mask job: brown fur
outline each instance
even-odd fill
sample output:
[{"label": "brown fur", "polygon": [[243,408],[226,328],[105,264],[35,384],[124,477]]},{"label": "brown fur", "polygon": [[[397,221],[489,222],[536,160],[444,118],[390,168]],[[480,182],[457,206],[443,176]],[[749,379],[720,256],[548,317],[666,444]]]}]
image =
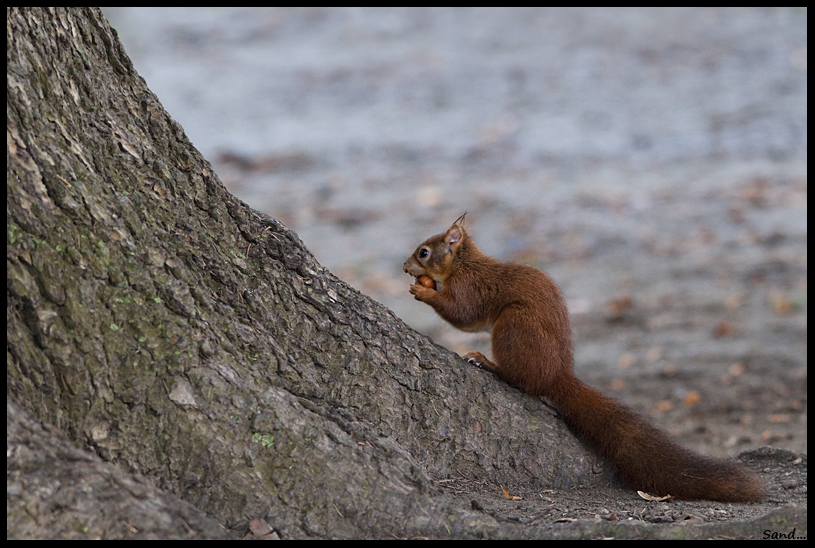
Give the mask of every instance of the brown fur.
[{"label": "brown fur", "polygon": [[455,327],[467,331],[492,330],[492,362],[480,353],[469,353],[464,357],[489,368],[507,382],[520,387],[532,395],[546,397],[557,407],[575,433],[615,465],[618,477],[631,487],[658,496],[670,495],[682,499],[702,499],[733,502],[752,502],[764,499],[764,486],[757,476],[738,463],[701,456],[683,448],[631,410],[580,381],[573,374],[571,329],[565,301],[555,283],[544,272],[527,265],[504,263],[487,256],[478,249],[463,229],[463,215],[448,230],[425,241],[404,264],[404,270],[415,277],[426,275],[435,281],[435,290],[416,283],[409,289],[415,298],[432,306],[439,315]]}]

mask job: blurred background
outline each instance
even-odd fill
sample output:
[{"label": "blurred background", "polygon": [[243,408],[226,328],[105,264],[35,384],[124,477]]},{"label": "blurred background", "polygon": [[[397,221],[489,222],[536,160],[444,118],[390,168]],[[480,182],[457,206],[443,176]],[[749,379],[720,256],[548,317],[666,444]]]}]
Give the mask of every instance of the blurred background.
[{"label": "blurred background", "polygon": [[[683,356],[695,360],[695,340],[734,345],[734,354],[790,343],[783,336],[768,342],[768,327],[784,321],[806,333],[807,65],[807,9],[806,8],[630,8],[105,8],[137,69],[233,194],[296,231],[321,264],[361,291],[383,303],[411,325],[458,352],[481,349],[487,336],[457,333],[407,293],[411,281],[401,265],[421,241],[444,230],[466,210],[469,230],[483,251],[500,259],[527,262],[548,271],[564,291],[576,324],[577,360],[581,367],[669,367]],[[630,314],[651,337],[647,343],[633,335],[593,345],[604,336],[580,318],[601,317],[610,325]]]}]

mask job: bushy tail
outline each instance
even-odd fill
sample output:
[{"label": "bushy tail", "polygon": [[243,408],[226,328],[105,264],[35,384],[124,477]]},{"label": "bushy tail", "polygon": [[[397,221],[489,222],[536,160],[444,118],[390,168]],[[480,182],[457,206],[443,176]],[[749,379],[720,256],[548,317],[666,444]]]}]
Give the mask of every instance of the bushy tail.
[{"label": "bushy tail", "polygon": [[765,494],[763,484],[759,477],[738,463],[701,456],[682,447],[631,410],[583,383],[574,376],[558,380],[556,392],[547,395],[558,408],[574,432],[615,466],[619,479],[634,489],[641,490],[655,496],[671,495],[678,499],[699,499],[729,502],[754,502],[762,500]]}]

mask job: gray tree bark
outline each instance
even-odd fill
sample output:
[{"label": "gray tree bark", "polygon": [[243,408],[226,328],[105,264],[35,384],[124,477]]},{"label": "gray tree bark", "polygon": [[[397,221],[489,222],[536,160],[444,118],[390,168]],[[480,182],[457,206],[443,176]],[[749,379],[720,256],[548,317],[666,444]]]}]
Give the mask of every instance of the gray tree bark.
[{"label": "gray tree bark", "polygon": [[[480,478],[509,485],[525,482],[561,488],[608,479],[591,472],[595,460],[542,402],[509,387],[409,329],[388,310],[342,282],[318,264],[294,233],[231,196],[136,72],[115,34],[98,9],[7,8],[7,336],[8,536],[49,538],[210,537],[217,534],[203,513],[238,535],[256,518],[265,519],[281,538],[324,538],[406,536],[516,536],[512,529],[441,494],[434,481],[448,476]],[[92,474],[110,479],[101,489]],[[143,512],[128,512],[136,498]],[[135,520],[122,527],[124,514]]]}]

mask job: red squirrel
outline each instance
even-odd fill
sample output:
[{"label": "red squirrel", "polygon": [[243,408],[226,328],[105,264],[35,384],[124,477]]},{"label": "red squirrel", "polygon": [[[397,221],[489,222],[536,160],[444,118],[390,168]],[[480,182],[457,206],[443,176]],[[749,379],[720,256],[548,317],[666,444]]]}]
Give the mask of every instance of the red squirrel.
[{"label": "red squirrel", "polygon": [[698,455],[682,447],[631,410],[580,381],[573,373],[572,338],[568,312],[564,299],[555,283],[542,271],[527,265],[501,262],[486,255],[478,249],[464,229],[462,215],[445,233],[436,235],[423,242],[404,264],[404,270],[417,280],[409,289],[416,299],[430,305],[444,319],[456,328],[466,331],[491,331],[493,361],[478,352],[465,354],[468,361],[491,370],[507,383],[520,387],[532,396],[544,396],[555,405],[575,433],[614,465],[619,479],[630,487],[657,496],[671,496],[677,499],[701,499],[728,502],[754,502],[764,499],[764,487],[759,477],[738,463]]}]

